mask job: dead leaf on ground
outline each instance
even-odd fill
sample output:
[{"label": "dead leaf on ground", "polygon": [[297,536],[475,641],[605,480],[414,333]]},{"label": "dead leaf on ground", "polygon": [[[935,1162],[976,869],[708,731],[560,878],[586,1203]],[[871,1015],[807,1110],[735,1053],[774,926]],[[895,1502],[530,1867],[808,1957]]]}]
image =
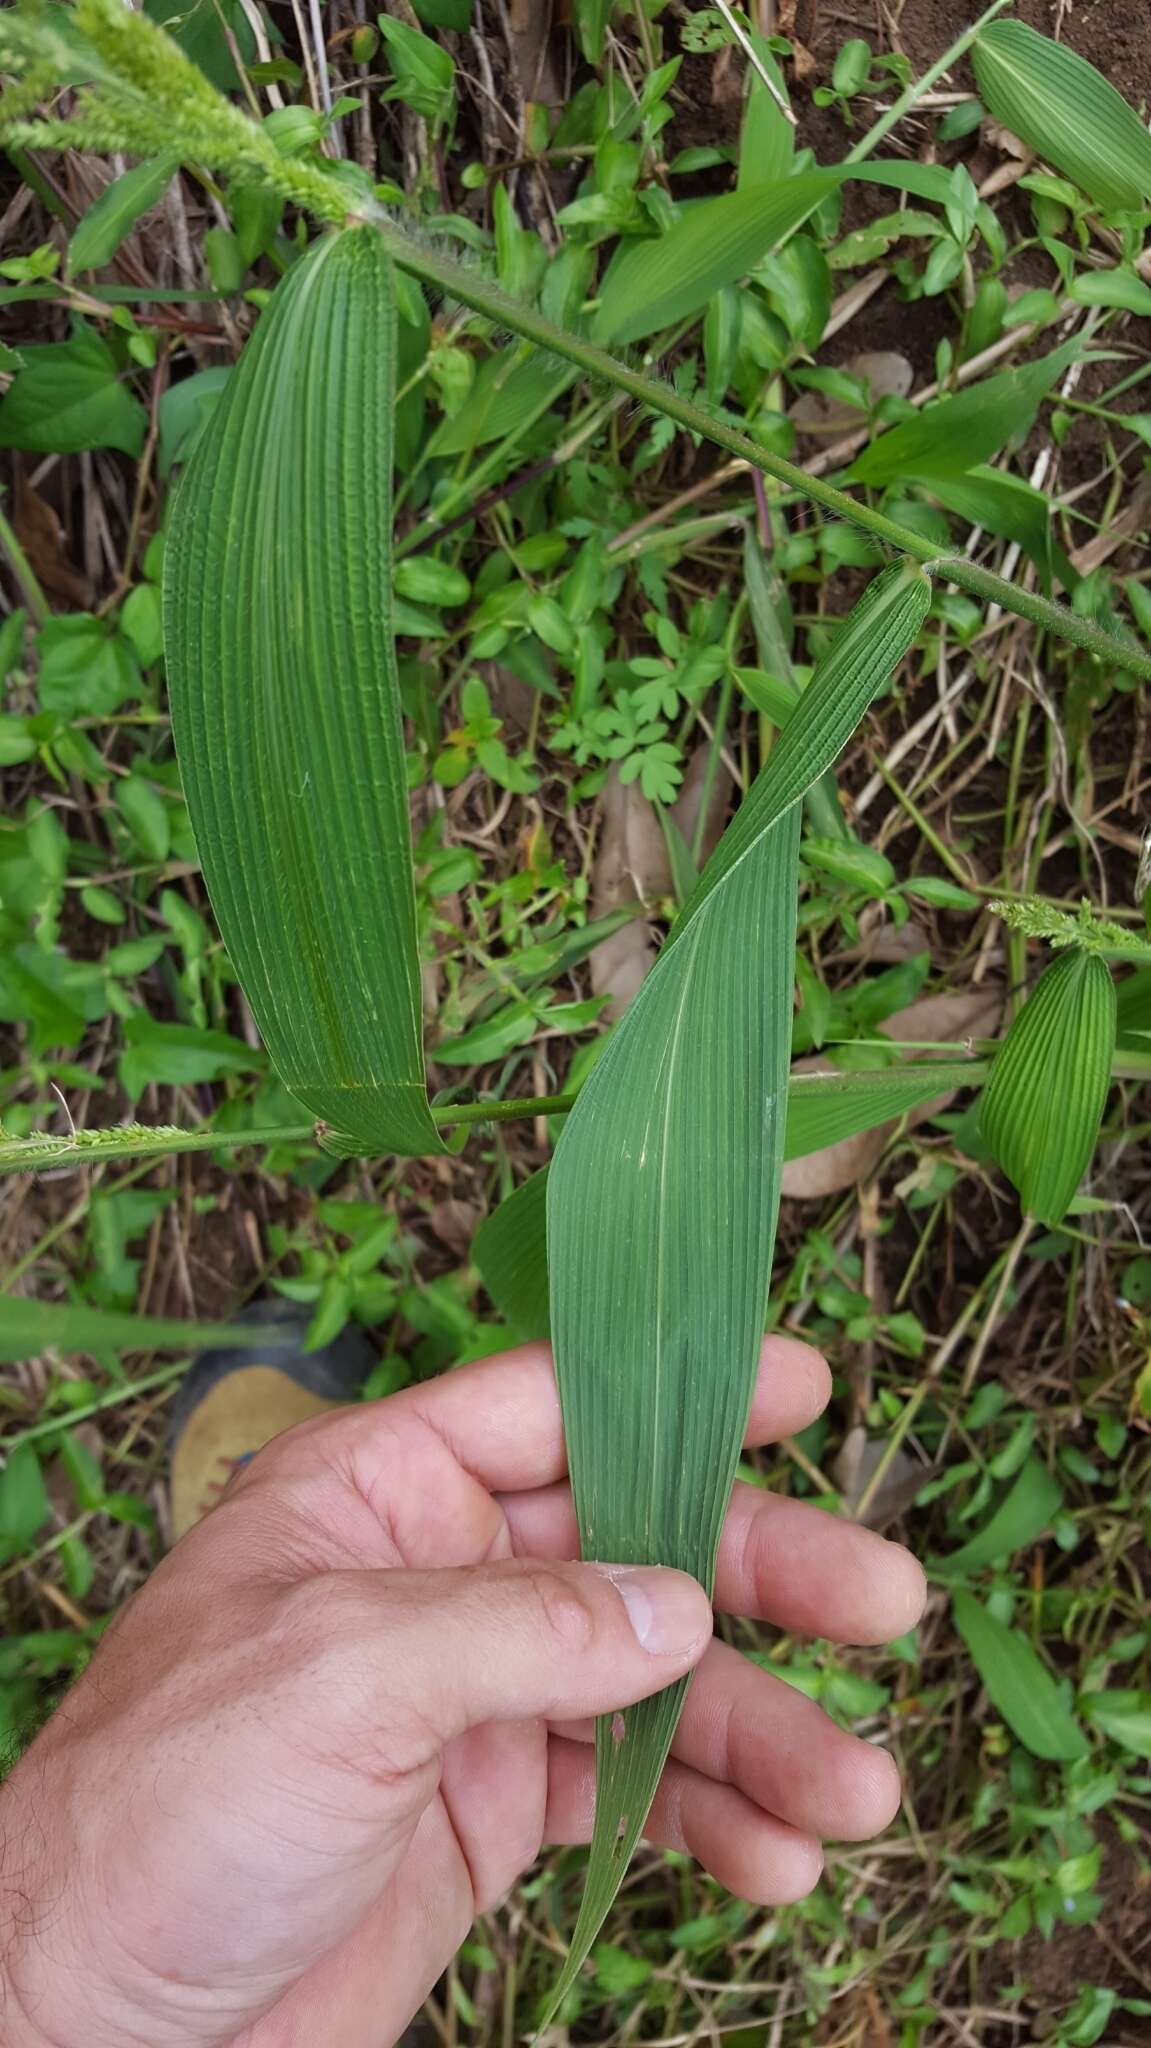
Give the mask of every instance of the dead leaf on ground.
[{"label": "dead leaf on ground", "polygon": [[995,987],[984,987],[961,993],[942,993],[920,998],[917,1002],[887,1018],[880,1027],[881,1034],[904,1043],[919,1040],[930,1042],[965,1044],[970,1041],[995,1037],[1003,1012],[1003,993]]},{"label": "dead leaf on ground", "polygon": [[92,599],[88,581],[71,561],[66,550],[62,523],[54,508],[37,492],[21,471],[17,470],[13,510],[13,527],[39,583],[47,594],[79,609],[87,609]]},{"label": "dead leaf on ground", "polygon": [[[636,783],[622,784],[614,767],[603,790],[600,833],[592,876],[591,909],[596,918],[630,902],[650,903],[671,893],[671,876],[663,833],[656,813]],[[594,993],[611,997],[604,1014],[608,1021],[616,1021],[637,991],[657,954],[644,918],[638,916],[596,947],[590,956],[589,969]]]},{"label": "dead leaf on ground", "polygon": [[1032,162],[1035,154],[1031,147],[1008,128],[985,116],[982,125],[982,134],[990,145],[1004,155],[1026,164]]},{"label": "dead leaf on ground", "polygon": [[527,734],[531,729],[533,717],[540,693],[511,670],[496,661],[480,661],[475,664],[476,672],[487,688],[494,715],[502,721],[508,733]]},{"label": "dead leaf on ground", "polygon": [[552,35],[553,11],[551,0],[510,0],[506,18],[511,53],[521,96],[526,101],[556,108],[565,105],[565,94],[560,65]]},{"label": "dead leaf on ground", "polygon": [[[882,1034],[897,1041],[959,1043],[995,1036],[1003,1012],[1002,994],[993,988],[964,993],[928,996],[887,1019],[880,1028]],[[788,1199],[815,1200],[839,1193],[867,1179],[877,1166],[900,1119],[895,1119],[783,1164],[781,1194]],[[910,1127],[940,1112],[953,1097],[953,1090],[911,1109],[904,1120]],[[833,1062],[822,1052],[793,1062],[793,1073],[834,1072]]]},{"label": "dead leaf on ground", "polygon": [[[671,809],[671,817],[690,848],[697,826],[711,748],[709,742],[701,742],[690,757],[680,793]],[[710,796],[701,845],[701,865],[709,858],[723,831],[733,784],[732,774],[720,756]]]},{"label": "dead leaf on ground", "polygon": [[[908,397],[913,381],[913,369],[908,359],[898,351],[862,351],[850,358],[842,368],[861,379],[869,387],[874,402],[885,396]],[[861,409],[842,400],[814,390],[803,392],[789,409],[789,417],[800,430],[821,435],[837,434],[858,425],[863,417]]]},{"label": "dead leaf on ground", "polygon": [[861,920],[862,936],[859,944],[835,954],[838,961],[884,964],[898,964],[929,950],[930,943],[927,931],[913,918],[909,918],[901,927],[882,918],[866,928]]},{"label": "dead leaf on ground", "polygon": [[[861,1520],[863,1526],[878,1529],[895,1519],[911,1506],[921,1487],[931,1475],[931,1470],[900,1447],[892,1456]],[[887,1439],[869,1438],[864,1424],[856,1424],[848,1432],[831,1468],[831,1473],[846,1508],[854,1514],[887,1450]]]},{"label": "dead leaf on ground", "polygon": [[1145,476],[1135,487],[1127,503],[1109,525],[1073,552],[1070,558],[1073,567],[1083,576],[1089,575],[1128,541],[1132,541],[1147,526],[1151,502],[1151,484]]},{"label": "dead leaf on ground", "polygon": [[480,1212],[476,1206],[464,1200],[450,1198],[434,1203],[429,1215],[429,1221],[432,1232],[448,1249],[461,1258],[467,1254],[478,1223]]}]

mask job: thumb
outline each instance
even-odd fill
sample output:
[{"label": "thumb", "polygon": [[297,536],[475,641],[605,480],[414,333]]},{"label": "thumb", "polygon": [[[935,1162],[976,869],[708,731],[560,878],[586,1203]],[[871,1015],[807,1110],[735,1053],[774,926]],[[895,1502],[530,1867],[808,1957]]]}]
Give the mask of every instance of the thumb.
[{"label": "thumb", "polygon": [[412,1737],[424,1754],[409,1758],[413,1768],[438,1746],[489,1720],[535,1718],[576,1719],[626,1706],[672,1683],[697,1664],[712,1636],[712,1609],[704,1589],[688,1575],[671,1569],[517,1561],[433,1571],[385,1571],[335,1575],[357,1581],[362,1645],[371,1644],[375,1693],[391,1701],[394,1731],[410,1702]]}]

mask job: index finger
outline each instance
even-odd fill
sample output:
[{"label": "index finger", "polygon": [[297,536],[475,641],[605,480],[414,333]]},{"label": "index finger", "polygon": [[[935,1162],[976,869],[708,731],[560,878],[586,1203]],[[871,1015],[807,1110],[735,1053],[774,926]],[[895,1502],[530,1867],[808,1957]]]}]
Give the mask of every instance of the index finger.
[{"label": "index finger", "polygon": [[[397,1422],[402,1414],[421,1422],[442,1440],[461,1467],[490,1489],[506,1492],[548,1485],[567,1476],[567,1459],[550,1345],[534,1342],[404,1391],[387,1402],[390,1419]],[[831,1378],[825,1360],[811,1347],[791,1337],[770,1336],[764,1340],[745,1442],[753,1446],[804,1430],[823,1410],[831,1393]]]}]

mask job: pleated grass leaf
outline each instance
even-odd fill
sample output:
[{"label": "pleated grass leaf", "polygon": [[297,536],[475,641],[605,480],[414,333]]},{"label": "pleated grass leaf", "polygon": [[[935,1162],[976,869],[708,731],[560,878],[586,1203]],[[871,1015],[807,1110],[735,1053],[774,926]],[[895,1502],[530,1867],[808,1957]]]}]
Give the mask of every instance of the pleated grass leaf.
[{"label": "pleated grass leaf", "polygon": [[420,986],[404,750],[391,621],[392,435],[395,324],[392,272],[381,238],[369,227],[323,237],[288,273],[246,349],[177,495],[166,556],[165,630],[174,737],[195,836],[217,922],[277,1072],[295,1097],[328,1126],[339,1150],[433,1154],[444,1148],[427,1101],[422,1050]]},{"label": "pleated grass leaf", "polygon": [[1116,1033],[1116,993],[1110,971],[1098,954],[1075,948],[1058,956],[1046,969],[996,1055],[981,1106],[981,1131],[998,1162],[1017,1190],[1023,1210],[1049,1226],[1059,1224],[1073,1199],[1093,1152],[1108,1091]]},{"label": "pleated grass leaf", "polygon": [[1151,195],[1151,135],[1133,109],[1095,67],[1073,51],[1017,20],[991,22],[978,36],[971,52],[978,90],[990,113],[1105,209],[1138,209]]},{"label": "pleated grass leaf", "polygon": [[[842,630],[700,878],[667,944],[580,1093],[560,1140],[549,1177],[547,1208],[552,1335],[583,1554],[587,1559],[678,1566],[711,1588],[719,1537],[746,1422],[766,1312],[779,1193],[790,1049],[800,798],[839,753],[869,702],[913,642],[926,613],[931,589],[923,570],[901,563],[877,578]],[[611,1905],[648,1813],[687,1691],[684,1682],[598,1726],[597,1811],[586,1889],[556,2001],[577,1973]]]}]

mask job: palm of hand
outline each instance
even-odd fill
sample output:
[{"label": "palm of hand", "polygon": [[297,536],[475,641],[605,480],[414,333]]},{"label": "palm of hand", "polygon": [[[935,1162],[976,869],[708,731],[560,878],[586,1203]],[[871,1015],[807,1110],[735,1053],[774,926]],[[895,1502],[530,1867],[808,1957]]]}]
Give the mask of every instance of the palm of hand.
[{"label": "palm of hand", "polygon": [[[341,1410],[288,1432],[247,1467],[220,1506],[175,1549],[114,1626],[91,1670],[28,1755],[67,1816],[61,1868],[100,1867],[96,1893],[75,1886],[52,1928],[67,2004],[69,1955],[106,1957],[99,1985],[78,1964],[71,1990],[87,2043],[140,2040],[152,2048],[367,2047],[394,2041],[480,1912],[496,1902],[547,1841],[587,1840],[595,1795],[590,1721],[562,1717],[612,1703],[602,1647],[580,1654],[587,1614],[554,1561],[578,1554],[549,1355],[529,1347],[370,1407]],[[887,1824],[899,1796],[892,1759],[834,1728],[811,1703],[718,1642],[705,1650],[647,1834],[698,1855],[724,1884],[766,1904],[801,1896],[818,1877],[820,1834],[862,1837]],[[911,1626],[922,1604],[922,1573],[901,1549],[806,1507],[738,1487],[720,1556],[717,1604],[816,1634],[873,1642]],[[748,1437],[755,1443],[805,1427],[827,1400],[827,1368],[805,1346],[770,1342]],[[573,1672],[599,1655],[600,1677],[573,1710]],[[633,1680],[637,1648],[630,1636],[629,1700],[677,1673]],[[531,1689],[534,1718],[508,1718]],[[519,1656],[531,1683],[500,1665]]]}]

